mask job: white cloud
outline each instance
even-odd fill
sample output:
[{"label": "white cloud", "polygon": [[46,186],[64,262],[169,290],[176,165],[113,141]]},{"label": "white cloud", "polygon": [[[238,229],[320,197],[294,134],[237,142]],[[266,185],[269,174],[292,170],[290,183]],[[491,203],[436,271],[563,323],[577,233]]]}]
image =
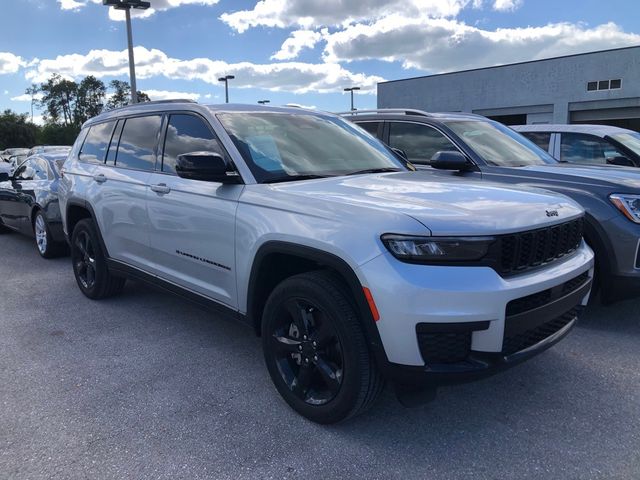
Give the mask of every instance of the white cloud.
[{"label": "white cloud", "polygon": [[159,100],[182,99],[187,99],[197,101],[201,95],[197,93],[192,93],[176,91],[154,90],[148,90],[143,90],[149,97],[152,101]]},{"label": "white cloud", "polygon": [[[295,93],[305,93],[309,92],[324,93],[340,91],[345,85],[360,85],[364,93],[374,93],[377,82],[385,80],[382,77],[351,72],[337,63],[319,63],[287,62],[271,64],[257,64],[249,62],[232,63],[204,58],[198,58],[186,60],[168,57],[165,53],[157,49],[148,49],[144,47],[135,47],[136,71],[138,78],[143,79],[162,76],[170,79],[199,80],[209,84],[219,86],[218,78],[227,74],[233,74],[236,78],[230,82],[231,88],[259,88],[274,91],[285,91]],[[54,72],[64,77],[77,79],[91,74],[99,78],[127,76],[128,72],[128,60],[127,51],[92,50],[85,55],[79,54],[61,55],[53,59],[41,59],[26,71],[26,79],[35,82],[45,82]]]},{"label": "white cloud", "polygon": [[9,52],[0,52],[0,75],[5,74],[10,74],[15,73],[22,67],[26,66],[26,62],[19,56],[17,56]]},{"label": "white cloud", "polygon": [[[132,14],[134,17],[147,18],[159,11],[164,11],[186,5],[196,5],[209,6],[217,4],[221,0],[151,0],[152,8],[145,10],[140,10],[132,9]],[[57,0],[62,10],[78,11],[91,3],[102,5],[102,0]],[[116,10],[113,8],[109,8],[109,16],[111,20],[121,21],[125,19],[125,13],[121,10]]]},{"label": "white cloud", "polygon": [[[11,98],[11,101],[22,102],[31,102],[32,98],[30,94],[25,93]],[[39,93],[37,93],[33,96],[33,100],[40,100],[43,98],[43,94]]]},{"label": "white cloud", "polygon": [[499,11],[513,11],[521,7],[523,3],[523,0],[495,0],[493,5],[493,9]]},{"label": "white cloud", "polygon": [[257,2],[253,9],[221,14],[220,19],[239,32],[243,32],[250,28],[259,26],[285,28],[299,26],[308,29],[313,27],[346,25],[358,21],[369,21],[401,11],[408,17],[414,16],[447,17],[456,16],[471,0],[262,0]]},{"label": "white cloud", "polygon": [[631,45],[640,44],[640,35],[625,32],[614,23],[607,23],[590,29],[581,24],[558,23],[540,27],[504,28],[493,31],[480,29],[452,19],[410,18],[400,15],[392,15],[371,24],[354,24],[326,37],[327,42],[324,53],[325,61],[336,62],[376,59],[392,62],[401,62],[405,68],[414,68],[432,72],[440,72],[516,62]]},{"label": "white cloud", "polygon": [[312,49],[321,40],[323,35],[322,33],[309,30],[298,30],[293,32],[285,41],[278,52],[271,56],[271,59],[280,60],[287,60],[296,58],[298,56],[302,49],[307,48]]}]

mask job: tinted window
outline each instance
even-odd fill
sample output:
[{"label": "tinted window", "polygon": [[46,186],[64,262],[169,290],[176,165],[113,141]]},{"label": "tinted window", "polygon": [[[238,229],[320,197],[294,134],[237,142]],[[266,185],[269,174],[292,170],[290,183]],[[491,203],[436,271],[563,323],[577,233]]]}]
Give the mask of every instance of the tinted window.
[{"label": "tinted window", "polygon": [[594,82],[588,82],[587,86],[587,90],[589,91],[593,91],[597,90],[598,86],[598,82],[596,81],[592,81]]},{"label": "tinted window", "polygon": [[152,116],[136,117],[126,119],[120,139],[116,159],[116,166],[142,170],[153,170],[155,165],[155,152],[158,134],[161,124],[161,115],[154,115]]},{"label": "tinted window", "polygon": [[34,176],[34,180],[48,180],[49,176],[48,168],[46,162],[40,159],[33,160]]},{"label": "tinted window", "polygon": [[424,164],[429,163],[432,157],[439,151],[458,151],[455,145],[446,137],[441,133],[433,128],[424,125],[402,122],[394,122],[390,124],[390,132],[389,143],[391,147],[400,149],[404,151],[411,162]]},{"label": "tinted window", "polygon": [[357,123],[358,126],[366,131],[375,137],[378,138],[378,129],[380,122],[364,122],[360,123]]},{"label": "tinted window", "polygon": [[608,80],[598,81],[598,90],[608,90],[609,88],[609,82]]},{"label": "tinted window", "polygon": [[34,160],[28,160],[21,165],[16,171],[14,175],[16,180],[34,180],[35,176],[36,169]]},{"label": "tinted window", "polygon": [[610,89],[620,89],[621,87],[621,79],[615,79],[610,81]]},{"label": "tinted window", "polygon": [[215,137],[208,126],[201,118],[191,115],[178,114],[180,115],[171,115],[169,123],[165,142],[162,171],[164,172],[175,173],[176,160],[179,155],[192,152],[203,151],[211,151],[223,154]]},{"label": "tinted window", "polygon": [[85,162],[103,163],[104,161],[107,148],[111,139],[111,135],[116,122],[112,121],[91,126],[80,152],[79,159]]},{"label": "tinted window", "polygon": [[601,164],[606,164],[607,160],[619,156],[626,156],[608,142],[596,136],[577,133],[561,133],[561,160],[574,163]]},{"label": "tinted window", "polygon": [[530,140],[538,146],[548,152],[550,142],[551,134],[550,132],[522,132],[521,134]]}]

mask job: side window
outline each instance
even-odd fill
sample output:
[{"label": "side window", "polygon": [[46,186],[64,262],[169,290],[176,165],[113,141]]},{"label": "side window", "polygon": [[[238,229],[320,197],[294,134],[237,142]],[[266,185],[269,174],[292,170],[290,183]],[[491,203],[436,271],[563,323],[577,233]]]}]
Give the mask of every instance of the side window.
[{"label": "side window", "polygon": [[381,122],[360,122],[362,123],[357,123],[358,126],[366,131],[375,137],[378,138],[378,129]]},{"label": "side window", "polygon": [[107,149],[108,148],[115,121],[111,121],[103,123],[90,126],[90,128],[80,152],[79,157],[80,161],[94,163],[103,163]]},{"label": "side window", "polygon": [[49,177],[49,173],[47,165],[45,161],[41,159],[37,159],[33,161],[34,173],[34,180],[48,180]]},{"label": "side window", "polygon": [[35,175],[34,160],[28,160],[19,167],[14,174],[14,178],[17,180],[33,180]]},{"label": "side window", "polygon": [[521,132],[521,134],[534,143],[539,147],[548,152],[551,136],[551,132]]},{"label": "side window", "polygon": [[599,164],[606,164],[608,159],[618,156],[626,156],[625,154],[604,140],[596,136],[578,133],[561,133],[561,160],[576,163]]},{"label": "side window", "polygon": [[157,140],[162,118],[160,115],[147,116],[127,118],[124,124],[116,156],[116,166],[149,171],[154,169],[155,165]]},{"label": "side window", "polygon": [[199,151],[211,151],[224,154],[221,150],[215,136],[205,121],[195,115],[180,114],[171,115],[168,125],[164,149],[162,171],[169,173],[175,173],[175,168],[177,157],[182,154]]},{"label": "side window", "polygon": [[435,129],[425,125],[403,122],[390,122],[390,130],[389,143],[391,147],[400,149],[404,151],[411,162],[419,164],[428,164],[433,156],[439,151],[458,151],[458,148],[446,137],[441,133]]}]

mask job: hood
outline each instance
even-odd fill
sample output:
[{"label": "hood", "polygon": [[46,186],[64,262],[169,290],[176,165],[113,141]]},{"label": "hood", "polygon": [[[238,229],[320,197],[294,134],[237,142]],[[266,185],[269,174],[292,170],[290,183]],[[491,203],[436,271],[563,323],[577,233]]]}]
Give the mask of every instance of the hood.
[{"label": "hood", "polygon": [[578,183],[585,186],[591,185],[601,187],[608,187],[613,191],[619,191],[619,193],[634,193],[640,190],[640,169],[638,168],[615,166],[600,166],[582,165],[567,163],[557,163],[559,164],[519,167],[514,170],[523,176],[532,178],[536,177],[549,180],[553,179],[568,182]]},{"label": "hood", "polygon": [[512,187],[480,181],[450,179],[445,181],[427,172],[403,172],[398,173],[372,174],[285,183],[271,185],[275,195],[282,194],[289,196],[288,204],[302,211],[320,206],[333,212],[349,207],[374,209],[407,215],[421,223],[435,235],[492,235],[529,230],[563,222],[581,216],[584,210],[566,196],[532,188]]}]

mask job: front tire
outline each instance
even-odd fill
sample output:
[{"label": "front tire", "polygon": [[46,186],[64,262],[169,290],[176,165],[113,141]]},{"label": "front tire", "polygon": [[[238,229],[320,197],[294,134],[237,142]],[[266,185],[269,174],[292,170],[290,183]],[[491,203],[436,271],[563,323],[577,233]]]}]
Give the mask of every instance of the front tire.
[{"label": "front tire", "polygon": [[97,229],[92,219],[83,219],[77,223],[73,231],[71,241],[71,255],[74,273],[78,285],[83,294],[91,299],[103,299],[117,294],[121,292],[125,283],[125,279],[113,275],[109,272],[105,254],[101,246]]},{"label": "front tire", "polygon": [[274,289],[265,306],[262,325],[262,340],[266,365],[276,388],[288,404],[301,415],[317,423],[326,424],[340,422],[363,412],[371,406],[382,390],[384,383],[377,369],[355,310],[347,296],[341,280],[329,272],[318,271],[300,274],[285,280]]}]

